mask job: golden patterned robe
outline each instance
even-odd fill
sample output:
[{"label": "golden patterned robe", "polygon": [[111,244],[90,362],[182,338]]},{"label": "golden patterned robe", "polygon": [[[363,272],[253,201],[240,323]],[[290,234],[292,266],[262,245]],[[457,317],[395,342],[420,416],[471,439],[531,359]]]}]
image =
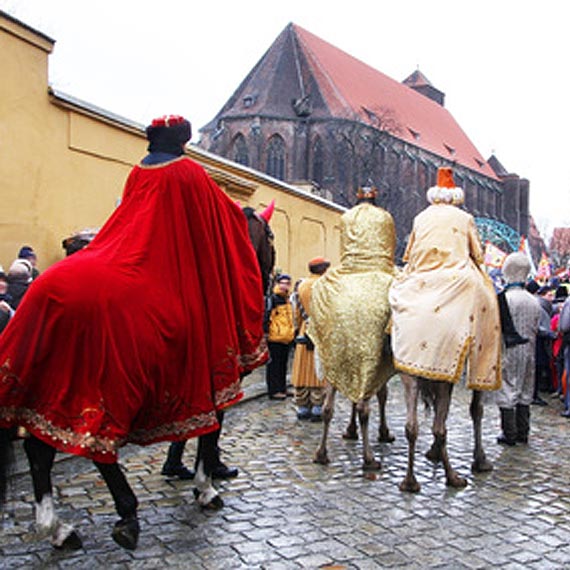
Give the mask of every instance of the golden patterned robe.
[{"label": "golden patterned robe", "polygon": [[483,254],[473,216],[447,203],[430,206],[416,216],[404,259],[408,263],[394,281],[390,291],[393,324],[392,333],[392,345],[396,367],[403,372],[431,379],[455,382],[459,381],[468,356],[467,387],[480,390],[495,390],[501,386],[501,342],[498,303],[492,283],[480,266],[483,261]]},{"label": "golden patterned robe", "polygon": [[394,268],[395,231],[393,219],[387,211],[364,202],[342,215],[341,262],[339,266],[329,269],[313,286],[311,309],[310,334],[316,345],[324,370],[326,379],[344,395],[354,402],[373,396],[394,372],[391,358],[384,352],[385,333],[390,317],[388,293],[392,281]]}]

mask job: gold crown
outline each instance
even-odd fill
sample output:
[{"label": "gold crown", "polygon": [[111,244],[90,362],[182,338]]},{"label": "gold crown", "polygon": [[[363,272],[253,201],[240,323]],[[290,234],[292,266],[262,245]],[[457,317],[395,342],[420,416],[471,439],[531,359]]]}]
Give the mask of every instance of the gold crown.
[{"label": "gold crown", "polygon": [[359,199],[372,199],[376,198],[378,192],[376,188],[374,187],[361,187],[357,189],[356,198]]}]

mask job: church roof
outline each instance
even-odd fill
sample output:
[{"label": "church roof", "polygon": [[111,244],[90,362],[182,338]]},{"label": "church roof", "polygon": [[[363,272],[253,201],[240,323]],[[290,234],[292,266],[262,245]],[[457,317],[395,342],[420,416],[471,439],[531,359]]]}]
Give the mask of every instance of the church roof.
[{"label": "church roof", "polygon": [[[302,107],[304,100],[310,105],[311,118],[343,118],[357,121],[377,127],[383,123],[393,136],[448,160],[456,162],[482,175],[496,179],[496,175],[447,109],[405,84],[393,79],[295,24],[290,23],[244,80],[213,122],[203,128],[208,129],[222,116],[238,116],[257,115],[296,119],[299,115],[292,104],[293,99]],[[419,70],[405,81],[413,81],[415,85],[432,85]]]}]

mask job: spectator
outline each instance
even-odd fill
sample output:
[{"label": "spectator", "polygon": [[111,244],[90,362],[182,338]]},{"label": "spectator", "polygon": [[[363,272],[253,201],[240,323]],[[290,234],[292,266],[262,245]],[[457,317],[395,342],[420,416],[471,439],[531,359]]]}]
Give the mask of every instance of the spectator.
[{"label": "spectator", "polygon": [[570,337],[570,297],[568,297],[564,303],[560,312],[559,329],[563,337],[562,346],[564,361],[564,372],[566,379],[564,403],[564,411],[560,414],[564,417],[570,418]]},{"label": "spectator", "polygon": [[40,273],[37,267],[37,256],[35,252],[31,246],[26,245],[21,248],[18,254],[18,259],[24,259],[30,262],[32,269],[32,280],[36,279]]},{"label": "spectator", "polygon": [[296,295],[297,302],[294,303],[300,324],[296,342],[292,373],[292,384],[294,388],[294,402],[297,407],[297,417],[301,420],[321,421],[322,417],[322,406],[324,398],[324,382],[317,377],[315,370],[314,345],[309,335],[310,307],[312,288],[317,279],[324,274],[331,263],[322,257],[312,258],[308,265],[310,276],[300,281]]},{"label": "spectator", "polygon": [[554,298],[554,291],[548,286],[542,286],[535,292],[541,308],[539,327],[536,340],[535,369],[535,379],[532,405],[547,406],[547,402],[541,398],[539,392],[552,392],[553,386],[552,373],[550,363],[552,355],[552,340],[554,336],[551,330],[550,323],[553,311],[552,302]]},{"label": "spectator", "polygon": [[264,329],[268,336],[268,344],[270,359],[266,367],[266,379],[269,399],[284,400],[287,395],[286,389],[287,385],[286,378],[289,353],[295,336],[292,306],[289,296],[291,288],[291,277],[285,273],[277,276],[275,286],[272,293],[267,300],[264,325]]},{"label": "spectator", "polygon": [[0,333],[3,331],[14,313],[14,309],[12,305],[12,298],[8,291],[8,279],[1,266],[0,268]]},{"label": "spectator", "polygon": [[12,298],[12,307],[16,310],[27,291],[32,279],[33,266],[28,260],[18,258],[11,265],[7,275],[8,281],[8,292]]}]

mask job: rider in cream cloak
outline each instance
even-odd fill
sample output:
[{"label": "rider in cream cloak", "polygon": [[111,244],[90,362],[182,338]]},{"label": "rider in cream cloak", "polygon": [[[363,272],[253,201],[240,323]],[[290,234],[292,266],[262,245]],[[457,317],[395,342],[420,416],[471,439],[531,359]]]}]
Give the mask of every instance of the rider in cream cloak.
[{"label": "rider in cream cloak", "polygon": [[361,202],[342,216],[341,243],[341,264],[329,270],[315,282],[312,293],[310,335],[315,343],[327,381],[353,402],[368,398],[375,394],[394,372],[390,359],[383,349],[385,340],[385,332],[391,314],[387,296],[394,270],[395,231],[392,216],[385,210],[374,205],[375,189],[366,188],[359,191],[358,197]]},{"label": "rider in cream cloak", "polygon": [[437,186],[428,189],[427,198],[431,205],[416,216],[404,257],[407,264],[395,279],[390,291],[390,301],[393,315],[392,344],[396,369],[411,375],[455,383],[459,380],[468,356],[467,387],[476,390],[495,390],[501,386],[500,325],[497,298],[491,281],[482,269],[483,253],[473,217],[456,206],[464,202],[463,190],[455,187],[451,168],[439,168]]}]

